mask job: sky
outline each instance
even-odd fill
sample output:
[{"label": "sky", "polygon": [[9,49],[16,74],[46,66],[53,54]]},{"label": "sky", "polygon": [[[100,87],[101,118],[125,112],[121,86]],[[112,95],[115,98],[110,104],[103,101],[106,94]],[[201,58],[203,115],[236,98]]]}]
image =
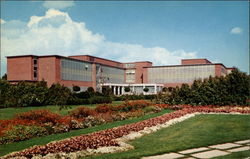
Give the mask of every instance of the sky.
[{"label": "sky", "polygon": [[88,54],[122,62],[145,61],[152,61],[154,66],[161,65],[173,65],[180,64],[182,59],[204,58],[216,63],[222,63],[227,67],[238,67],[241,71],[249,73],[249,10],[247,1],[136,1],[1,1],[1,74],[6,73],[6,56],[22,55],[26,54],[39,55],[60,55],[64,56]]}]

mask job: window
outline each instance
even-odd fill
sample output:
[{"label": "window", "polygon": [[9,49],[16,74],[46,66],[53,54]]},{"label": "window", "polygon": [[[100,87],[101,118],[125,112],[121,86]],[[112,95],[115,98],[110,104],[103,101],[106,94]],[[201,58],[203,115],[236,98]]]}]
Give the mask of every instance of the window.
[{"label": "window", "polygon": [[37,66],[37,59],[35,59],[33,61],[35,66],[36,64]]},{"label": "window", "polygon": [[38,59],[39,58],[35,57],[33,59],[33,72],[34,70],[33,75],[34,80],[37,80],[37,76],[38,66]]},{"label": "window", "polygon": [[74,60],[66,59],[62,59],[61,62],[61,79],[64,80],[82,81],[92,81],[92,73],[91,64],[86,62],[82,62]]},{"label": "window", "polygon": [[135,83],[135,70],[133,69],[131,70],[126,70],[126,83]]},{"label": "window", "polygon": [[37,71],[34,71],[34,79],[37,79]]},{"label": "window", "polygon": [[123,83],[124,81],[124,70],[122,69],[106,66],[100,65],[96,65],[96,81],[100,83],[100,82],[103,83]]},{"label": "window", "polygon": [[135,66],[135,64],[131,63],[127,63],[129,64],[125,64],[125,68],[134,68]]}]

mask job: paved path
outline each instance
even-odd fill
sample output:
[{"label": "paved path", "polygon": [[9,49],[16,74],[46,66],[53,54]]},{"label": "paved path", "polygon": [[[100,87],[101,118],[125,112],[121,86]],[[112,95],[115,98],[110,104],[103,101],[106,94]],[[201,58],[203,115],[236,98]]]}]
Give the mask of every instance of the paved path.
[{"label": "paved path", "polygon": [[161,155],[145,157],[141,158],[144,159],[175,159],[179,158],[186,159],[206,159],[221,156],[227,155],[234,152],[246,151],[249,150],[250,152],[250,139],[248,140],[237,141],[232,143],[227,143],[215,145],[211,145],[211,146],[197,148],[191,149],[186,150],[174,153],[169,153]]}]

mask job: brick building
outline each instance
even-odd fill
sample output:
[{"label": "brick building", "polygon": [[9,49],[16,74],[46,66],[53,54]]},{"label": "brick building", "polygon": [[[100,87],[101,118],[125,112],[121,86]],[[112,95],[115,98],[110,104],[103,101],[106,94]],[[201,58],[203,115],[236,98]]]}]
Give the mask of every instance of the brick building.
[{"label": "brick building", "polygon": [[184,83],[191,84],[196,79],[204,79],[210,76],[224,76],[229,73],[230,73],[233,68],[228,68],[220,63],[212,63],[206,59],[185,59],[181,61],[181,65],[157,66],[153,66],[151,61],[143,61],[126,63],[122,63],[115,61],[88,55],[71,56],[67,57],[55,55],[42,56],[28,55],[24,55],[20,56],[7,56],[7,67],[8,81],[15,83],[21,81],[26,81],[33,82],[45,80],[49,86],[54,83],[59,83],[67,87],[71,88],[75,85],[80,87],[82,91],[87,89],[89,87],[93,87],[96,91],[101,91],[102,87],[106,86],[111,88],[114,94],[119,95],[124,94],[124,87],[128,86],[131,87],[131,93],[139,94],[144,93],[143,88],[147,87],[150,91],[146,94],[154,94],[160,91],[164,87],[170,87],[179,86]]}]

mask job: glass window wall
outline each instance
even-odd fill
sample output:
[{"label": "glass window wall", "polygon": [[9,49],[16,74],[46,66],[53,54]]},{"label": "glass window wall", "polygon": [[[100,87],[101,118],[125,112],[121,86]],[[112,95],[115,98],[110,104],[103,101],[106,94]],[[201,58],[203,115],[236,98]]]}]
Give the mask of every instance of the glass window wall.
[{"label": "glass window wall", "polygon": [[92,68],[90,63],[73,60],[67,59],[61,59],[61,79],[64,80],[81,81],[92,81]]},{"label": "glass window wall", "polygon": [[188,66],[168,67],[156,67],[148,68],[148,79],[149,83],[190,83],[194,81],[196,79],[204,79],[209,77],[210,76],[215,76],[215,66],[213,65],[201,65],[197,66]]}]

